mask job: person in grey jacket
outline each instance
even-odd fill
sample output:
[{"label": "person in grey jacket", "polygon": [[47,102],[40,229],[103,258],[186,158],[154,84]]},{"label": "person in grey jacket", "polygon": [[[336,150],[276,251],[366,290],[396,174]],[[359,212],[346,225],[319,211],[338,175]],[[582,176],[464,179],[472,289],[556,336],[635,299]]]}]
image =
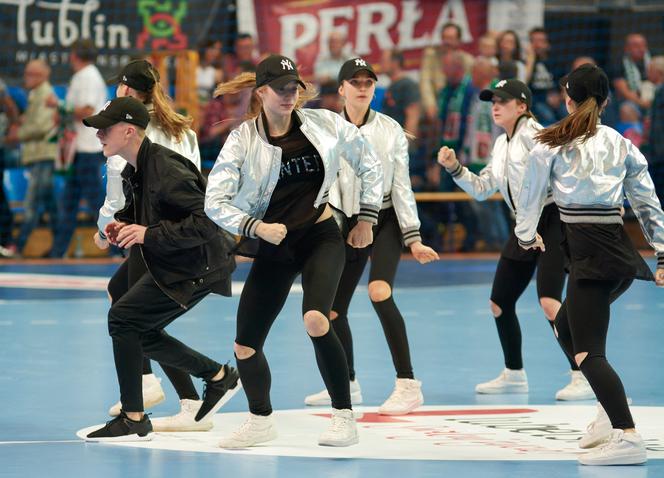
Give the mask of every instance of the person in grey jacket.
[{"label": "person in grey jacket", "polygon": [[[377,223],[374,227],[374,243],[363,249],[346,248],[346,261],[331,312],[332,324],[344,347],[349,369],[351,397],[354,404],[361,404],[362,398],[359,383],[355,378],[352,336],[348,321],[348,307],[369,258],[371,262],[368,292],[385,334],[397,375],[394,391],[379,409],[379,413],[389,415],[405,415],[423,404],[421,384],[414,376],[405,322],[392,296],[392,288],[404,244],[421,264],[438,259],[438,254],[432,249],[422,244],[419,232],[420,223],[409,175],[408,139],[401,126],[390,117],[370,109],[377,78],[370,64],[361,58],[352,58],[344,63],[338,73],[339,92],[345,101],[343,116],[357,127],[360,133],[372,146],[381,160],[383,171],[383,200]],[[342,231],[349,232],[359,220],[361,183],[349,165],[343,165],[338,180],[333,186],[329,200],[336,212]],[[330,405],[330,395],[326,389],[305,398],[306,405]]]},{"label": "person in grey jacket", "polygon": [[332,304],[344,263],[343,239],[329,207],[330,189],[337,177],[341,159],[349,162],[362,182],[358,223],[349,234],[348,243],[361,249],[372,242],[372,226],[377,221],[382,200],[382,168],[373,150],[355,127],[331,111],[306,109],[301,106],[316,95],[311,86],[302,82],[292,59],[273,54],[258,64],[256,73],[244,73],[217,88],[216,94],[235,93],[248,87],[253,89],[248,120],[230,133],[209,176],[205,207],[207,215],[223,229],[243,237],[236,253],[255,258],[241,296],[238,309],[235,348],[238,368],[249,403],[250,416],[246,423],[230,436],[222,439],[219,446],[227,448],[247,447],[274,439],[276,435],[270,399],[270,370],[262,348],[269,330],[282,308],[297,275],[302,274],[303,301],[302,310],[304,326],[313,343],[320,372],[332,397],[332,421],[329,429],[320,436],[319,445],[348,446],[359,442],[350,396],[348,368],[343,348],[329,321]]},{"label": "person in grey jacket", "polygon": [[[528,393],[528,384],[526,374],[523,367],[521,330],[516,313],[516,303],[527,287],[537,268],[537,291],[540,304],[551,328],[560,306],[565,281],[564,262],[559,245],[561,240],[559,212],[551,197],[547,196],[545,209],[537,229],[544,238],[548,247],[545,252],[525,251],[518,246],[516,235],[512,234],[503,248],[493,281],[490,304],[495,320],[504,357],[505,368],[496,379],[476,385],[476,392],[487,394],[510,393]],[[492,112],[495,123],[504,129],[505,133],[497,138],[492,151],[490,163],[477,175],[457,162],[454,151],[448,148],[440,148],[438,160],[450,173],[458,185],[478,200],[483,200],[499,190],[510,209],[515,212],[515,201],[519,198],[529,153],[535,145],[535,136],[541,128],[530,111],[532,93],[522,81],[512,79],[499,81],[495,87],[480,91],[480,99],[493,102]],[[572,379],[568,385],[556,393],[557,400],[583,400],[595,397],[592,390],[575,362],[568,358],[570,364]]]},{"label": "person in grey jacket", "polygon": [[[636,431],[622,382],[606,358],[606,341],[610,317],[610,305],[628,289],[634,279],[656,281],[657,286],[664,286],[664,215],[643,155],[631,142],[616,131],[599,123],[600,113],[606,104],[609,93],[609,82],[605,73],[597,66],[584,64],[561,79],[570,116],[535,135],[540,144],[531,151],[518,200],[515,233],[524,249],[544,249],[545,245],[537,231],[537,225],[551,186],[554,201],[558,205],[563,226],[564,250],[569,266],[569,279],[565,300],[556,317],[555,324],[558,340],[569,356],[574,358],[593,389],[601,406],[600,414],[579,443],[582,448],[595,448],[579,457],[579,462],[588,465],[623,465],[644,463],[647,459],[644,441]],[[657,268],[655,276],[631,242],[624,228],[621,210],[626,196],[642,228],[645,237],[657,253]]]}]

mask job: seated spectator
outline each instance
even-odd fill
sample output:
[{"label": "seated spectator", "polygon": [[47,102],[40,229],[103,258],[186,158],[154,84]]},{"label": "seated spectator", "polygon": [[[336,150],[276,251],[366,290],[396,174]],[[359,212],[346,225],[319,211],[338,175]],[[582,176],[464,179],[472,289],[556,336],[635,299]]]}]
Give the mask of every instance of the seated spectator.
[{"label": "seated spectator", "polygon": [[249,71],[248,68],[255,68],[259,60],[256,50],[254,38],[248,33],[238,33],[235,40],[233,53],[225,57],[223,63],[223,68],[225,79],[230,80],[245,71]]},{"label": "seated spectator", "polygon": [[382,104],[381,111],[395,120],[410,134],[414,136],[418,136],[418,125],[421,111],[420,102],[420,98],[417,83],[407,76],[404,71],[404,56],[400,51],[394,50],[387,50],[383,52],[381,65],[384,74],[388,76],[390,80],[390,84],[385,93]]},{"label": "seated spectator", "polygon": [[613,80],[613,84],[618,101],[629,101],[637,105],[643,109],[647,109],[649,105],[645,103],[641,96],[641,92],[642,82],[646,79],[648,66],[650,59],[650,55],[646,38],[642,34],[636,33],[630,33],[625,37],[624,52],[620,64],[614,68]]},{"label": "seated spectator", "polygon": [[327,38],[327,44],[328,52],[324,51],[320,52],[314,64],[314,76],[315,80],[319,85],[336,79],[338,72],[345,61],[352,57],[352,54],[345,52],[347,38],[342,32],[336,31],[332,31]]},{"label": "seated spectator", "polygon": [[202,103],[206,103],[211,99],[213,91],[217,84],[223,81],[223,72],[221,67],[222,55],[222,46],[220,41],[208,40],[203,44],[199,54],[199,65],[196,72],[197,88],[199,99]]},{"label": "seated spectator", "polygon": [[495,36],[491,34],[484,34],[478,41],[478,54],[476,59],[481,58],[488,59],[494,66],[498,66],[497,51],[497,41]]},{"label": "seated spectator", "polygon": [[339,113],[343,110],[343,101],[338,92],[338,85],[336,81],[329,81],[324,83],[320,86],[318,107]]},{"label": "seated spectator", "polygon": [[517,69],[517,73],[515,78],[526,83],[526,67],[522,55],[522,51],[520,41],[517,34],[512,30],[506,30],[500,34],[497,40],[498,48],[497,58],[499,63],[508,62],[515,62]]},{"label": "seated spectator", "polygon": [[559,118],[556,114],[556,108],[560,101],[559,97],[558,86],[554,80],[554,76],[551,72],[551,68],[549,62],[549,54],[550,46],[546,32],[541,26],[530,30],[529,34],[530,44],[528,50],[528,60],[526,64],[526,72],[528,79],[528,86],[532,93],[532,106],[531,110],[537,118],[539,123],[545,126],[555,123]]},{"label": "seated spectator", "polygon": [[56,139],[57,129],[56,117],[57,109],[53,106],[49,106],[49,101],[55,94],[49,81],[50,67],[42,60],[32,60],[26,66],[24,72],[25,87],[29,92],[27,109],[21,117],[20,126],[7,138],[8,142],[22,142],[21,154],[22,164],[26,166],[28,177],[28,187],[24,202],[24,216],[17,243],[18,254],[23,254],[30,235],[39,222],[42,211],[48,212],[51,228],[55,233],[57,210],[54,192],[54,183],[53,176],[55,159],[58,152]]},{"label": "seated spectator", "polygon": [[649,120],[649,149],[648,154],[649,170],[655,185],[656,191],[661,203],[664,204],[664,84],[660,83],[656,88],[651,106]]}]

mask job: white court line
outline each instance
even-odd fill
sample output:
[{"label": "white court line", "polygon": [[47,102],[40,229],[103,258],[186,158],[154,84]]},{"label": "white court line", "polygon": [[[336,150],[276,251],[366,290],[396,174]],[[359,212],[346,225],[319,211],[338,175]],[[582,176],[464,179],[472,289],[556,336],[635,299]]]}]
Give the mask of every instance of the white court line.
[{"label": "white court line", "polygon": [[627,310],[642,310],[644,309],[644,305],[642,304],[626,304],[624,308]]},{"label": "white court line", "polygon": [[22,445],[43,444],[50,444],[73,443],[84,443],[80,440],[42,440],[40,441],[0,441],[0,445]]},{"label": "white court line", "polygon": [[30,323],[32,325],[39,325],[37,326],[46,325],[57,325],[58,321],[57,320],[49,319],[44,319],[42,320],[31,320]]},{"label": "white court line", "polygon": [[447,309],[445,310],[440,310],[434,311],[433,315],[438,316],[447,316],[452,315],[457,313],[457,311],[455,310],[451,310]]},{"label": "white court line", "polygon": [[13,325],[13,321],[0,321],[0,326],[9,326]]},{"label": "white court line", "polygon": [[80,321],[82,322],[80,323],[87,325],[92,325],[103,324],[107,322],[106,320],[100,319],[84,319]]}]

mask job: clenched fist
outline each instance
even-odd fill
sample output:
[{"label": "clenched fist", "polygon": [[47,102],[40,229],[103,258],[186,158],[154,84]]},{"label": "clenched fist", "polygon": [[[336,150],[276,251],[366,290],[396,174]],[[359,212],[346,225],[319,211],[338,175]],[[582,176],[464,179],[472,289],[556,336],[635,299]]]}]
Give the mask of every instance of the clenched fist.
[{"label": "clenched fist", "polygon": [[276,245],[279,245],[287,235],[287,229],[285,225],[278,223],[260,223],[257,228],[256,231],[257,236],[269,243]]},{"label": "clenched fist", "polygon": [[440,147],[437,157],[437,162],[442,166],[449,170],[455,168],[458,162],[456,155],[454,150],[446,146]]}]

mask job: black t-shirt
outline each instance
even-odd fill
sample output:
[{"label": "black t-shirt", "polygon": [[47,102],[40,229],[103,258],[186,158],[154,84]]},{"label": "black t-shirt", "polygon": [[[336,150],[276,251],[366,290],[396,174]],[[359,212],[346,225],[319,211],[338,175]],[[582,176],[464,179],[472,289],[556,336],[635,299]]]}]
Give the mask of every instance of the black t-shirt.
[{"label": "black t-shirt", "polygon": [[278,182],[272,194],[268,208],[263,219],[267,223],[282,223],[291,231],[315,223],[324,210],[324,204],[314,209],[314,203],[322,185],[325,173],[322,160],[318,152],[301,131],[299,120],[296,115],[293,115],[292,127],[286,135],[279,137],[268,137],[271,144],[282,149],[281,168]]},{"label": "black t-shirt", "polygon": [[547,61],[538,57],[535,62],[530,84],[528,85],[532,93],[533,102],[545,102],[547,94],[556,87],[554,80],[554,75],[552,74]]}]

